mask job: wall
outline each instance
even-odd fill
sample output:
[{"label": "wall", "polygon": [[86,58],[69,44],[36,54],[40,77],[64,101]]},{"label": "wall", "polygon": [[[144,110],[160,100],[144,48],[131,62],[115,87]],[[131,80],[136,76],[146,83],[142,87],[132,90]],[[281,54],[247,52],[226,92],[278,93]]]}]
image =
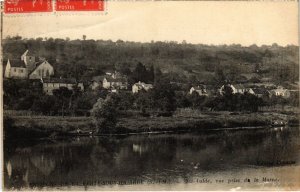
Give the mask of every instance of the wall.
[{"label": "wall", "polygon": [[47,77],[54,75],[54,70],[52,66],[46,61],[44,62],[40,65],[29,75],[29,79],[39,79]]},{"label": "wall", "polygon": [[27,70],[26,68],[12,67],[10,70],[10,78],[19,78],[23,79],[27,78],[28,74],[27,75]]}]

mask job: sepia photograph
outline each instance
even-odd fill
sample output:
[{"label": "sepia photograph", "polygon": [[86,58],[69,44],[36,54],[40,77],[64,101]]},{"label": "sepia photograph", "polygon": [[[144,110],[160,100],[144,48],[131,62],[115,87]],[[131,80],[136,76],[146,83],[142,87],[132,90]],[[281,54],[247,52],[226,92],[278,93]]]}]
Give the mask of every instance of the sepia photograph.
[{"label": "sepia photograph", "polygon": [[298,1],[132,1],[78,0],[5,0],[1,2],[1,68],[2,170],[2,188],[6,191],[138,191],[220,191],[243,191],[248,190],[271,191],[300,190],[299,57],[298,16]]}]

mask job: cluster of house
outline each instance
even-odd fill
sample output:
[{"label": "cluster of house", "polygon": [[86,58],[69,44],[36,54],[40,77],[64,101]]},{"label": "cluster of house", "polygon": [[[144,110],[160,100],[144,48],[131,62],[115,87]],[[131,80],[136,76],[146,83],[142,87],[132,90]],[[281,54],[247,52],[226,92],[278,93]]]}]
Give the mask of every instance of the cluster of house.
[{"label": "cluster of house", "polygon": [[[217,92],[221,95],[223,95],[225,91],[225,88],[226,86],[231,88],[232,92],[232,94],[236,94],[238,93],[243,94],[247,93],[252,94],[260,98],[265,97],[271,97],[272,95],[276,96],[280,96],[284,98],[289,98],[293,90],[288,90],[281,86],[275,87],[277,88],[261,87],[256,87],[250,86],[246,87],[245,85],[241,84],[228,84],[221,86],[221,87]],[[206,89],[205,85],[201,85],[193,87],[192,87],[189,92],[191,94],[195,93],[194,92],[201,96],[208,96],[210,95],[208,90]]]},{"label": "cluster of house", "polygon": [[[127,77],[120,74],[119,72],[115,71],[107,71],[105,75],[93,77],[92,83],[91,83],[90,87],[92,90],[96,90],[100,87],[101,87],[110,91],[111,92],[117,92],[120,90],[128,90],[128,84]],[[143,90],[146,91],[147,91],[153,88],[153,85],[151,84],[147,84],[139,81],[139,82],[136,83],[132,85],[132,93],[137,93]]]},{"label": "cluster of house", "polygon": [[117,92],[120,90],[127,90],[128,86],[128,84],[127,77],[120,74],[119,72],[115,71],[107,71],[105,75],[97,76],[93,77],[92,80],[92,81],[89,87],[93,90],[97,90],[99,87],[103,87],[103,88],[108,90],[112,92]]},{"label": "cluster of house", "polygon": [[43,85],[43,92],[49,95],[52,95],[54,89],[58,89],[61,87],[66,87],[72,90],[75,85],[79,87],[82,91],[84,90],[83,83],[78,82],[74,79],[56,78],[52,78],[54,74],[54,68],[46,59],[41,57],[37,57],[33,54],[27,50],[21,55],[20,59],[9,60],[9,58],[5,67],[4,77],[14,79],[21,79],[40,80]]},{"label": "cluster of house", "polygon": [[4,77],[8,78],[25,79],[37,79],[46,78],[51,76],[54,75],[54,69],[52,65],[48,63],[48,61],[43,58],[34,56],[30,54],[28,50],[27,50],[21,55],[20,59],[10,60],[9,58],[8,60],[5,68]]},{"label": "cluster of house", "polygon": [[[83,82],[79,82],[73,78],[53,78],[54,74],[54,68],[45,58],[37,57],[27,50],[21,55],[20,59],[9,60],[9,58],[5,67],[4,77],[12,79],[21,79],[40,80],[43,86],[43,92],[49,95],[53,95],[53,90],[58,89],[61,87],[65,87],[71,90],[76,86],[83,92],[85,86]],[[101,87],[110,91],[111,92],[117,92],[120,90],[128,90],[128,84],[127,77],[122,75],[118,72],[114,71],[107,71],[105,75],[93,77],[92,81],[89,83],[89,89],[96,90]],[[154,87],[150,84],[146,84],[141,82],[137,82],[132,87],[132,92],[136,93],[142,90],[148,91],[150,89]]]},{"label": "cluster of house", "polygon": [[[32,54],[31,55],[27,49],[22,55],[20,59],[12,60],[8,60],[5,69],[4,77],[7,78],[40,80],[43,85],[43,90],[45,94],[51,95],[53,94],[53,90],[62,87],[66,87],[71,90],[76,86],[82,91],[84,91],[85,86],[83,82],[79,82],[72,78],[53,78],[54,72],[54,68],[45,58],[37,57]],[[128,90],[128,84],[127,77],[123,75],[116,71],[107,71],[105,75],[92,77],[92,81],[88,82],[88,87],[92,90],[96,90],[101,87],[111,92],[117,92],[121,90]],[[223,86],[217,91],[222,95],[224,91],[225,86],[229,86],[232,90],[233,94],[239,93],[243,94],[247,92],[261,98],[262,97],[281,96],[285,98],[290,98],[291,90],[286,89],[281,86],[275,88],[261,87],[257,88],[251,87],[246,87],[242,84],[228,84]],[[201,96],[208,96],[217,95],[210,90],[204,85],[190,87],[189,94],[196,93]],[[148,91],[153,88],[153,84],[147,84],[140,81],[132,85],[132,93],[137,93],[141,91]]]}]

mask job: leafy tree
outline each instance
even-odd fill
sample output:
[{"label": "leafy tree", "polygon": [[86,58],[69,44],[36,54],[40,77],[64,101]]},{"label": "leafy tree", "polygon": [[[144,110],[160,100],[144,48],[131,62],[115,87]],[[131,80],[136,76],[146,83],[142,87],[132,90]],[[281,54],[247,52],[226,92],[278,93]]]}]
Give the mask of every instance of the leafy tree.
[{"label": "leafy tree", "polygon": [[125,92],[121,92],[117,95],[120,99],[118,101],[118,109],[121,110],[127,110],[132,108],[134,101],[135,98],[134,97],[132,94],[132,93]]},{"label": "leafy tree", "polygon": [[65,87],[61,87],[58,89],[53,90],[53,94],[56,98],[58,102],[58,103],[61,107],[61,113],[63,117],[65,115],[65,111],[68,107],[68,104],[72,95],[73,92],[67,88]]},{"label": "leafy tree", "polygon": [[45,95],[40,97],[36,99],[35,98],[33,105],[32,104],[31,109],[32,111],[41,113],[45,115],[50,115],[56,111],[54,107],[55,107],[56,98],[53,96]]},{"label": "leafy tree", "polygon": [[154,104],[152,99],[150,93],[143,90],[142,90],[140,91],[139,92],[139,93],[135,95],[136,99],[135,98],[134,104],[135,108],[139,110],[144,114],[146,114],[148,109],[154,109]]},{"label": "leafy tree", "polygon": [[223,69],[219,68],[217,68],[215,72],[215,79],[217,83],[218,85],[219,83],[219,85],[224,83],[226,79]]},{"label": "leafy tree", "polygon": [[173,112],[176,108],[175,90],[169,82],[161,80],[159,84],[158,82],[155,87],[151,90],[149,91],[151,99],[154,101],[154,108],[164,112]]},{"label": "leafy tree", "polygon": [[98,97],[97,93],[93,92],[85,92],[76,97],[77,98],[73,101],[74,105],[73,103],[74,112],[77,114],[85,115],[89,114],[89,112],[93,107],[93,106],[97,101],[97,97]]},{"label": "leafy tree", "polygon": [[145,66],[140,62],[136,65],[136,67],[133,72],[134,76],[134,79],[137,83],[139,81],[146,82],[147,78],[147,70]]},{"label": "leafy tree", "polygon": [[191,105],[193,108],[202,109],[204,107],[204,103],[206,100],[206,96],[200,96],[198,93],[194,92],[190,95],[189,95],[188,99],[191,104]]},{"label": "leafy tree", "polygon": [[191,105],[191,103],[189,99],[187,98],[186,93],[179,92],[175,92],[176,104],[177,108],[183,108],[190,107]]},{"label": "leafy tree", "polygon": [[109,96],[105,99],[99,98],[95,104],[94,105],[91,111],[94,119],[95,125],[96,123],[97,131],[100,133],[112,133],[115,131],[115,127],[117,122],[117,116],[116,103],[114,103],[115,101]]}]

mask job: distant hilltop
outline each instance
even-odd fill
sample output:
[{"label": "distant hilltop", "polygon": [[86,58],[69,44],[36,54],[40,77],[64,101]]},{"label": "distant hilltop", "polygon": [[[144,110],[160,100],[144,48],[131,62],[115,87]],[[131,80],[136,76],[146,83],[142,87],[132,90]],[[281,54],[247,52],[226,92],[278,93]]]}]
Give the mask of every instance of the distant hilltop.
[{"label": "distant hilltop", "polygon": [[298,59],[299,53],[299,47],[292,45],[283,47],[276,44],[259,46],[254,45],[247,47],[235,44],[231,45],[218,45],[220,46],[171,42],[153,42],[149,43],[127,42],[120,40],[115,42],[108,40],[85,40],[54,39],[52,38],[23,39],[20,37],[9,37],[4,40],[4,45],[3,49],[4,57],[4,66],[10,58],[18,58],[23,54],[24,50],[28,49],[41,57],[47,58],[47,62],[54,67],[59,76],[66,77],[75,77],[79,79],[103,74],[108,70],[116,70],[121,71],[127,68],[132,70],[136,65],[139,62],[148,67],[153,66],[160,69],[164,73],[169,75],[171,79],[175,81],[186,82],[196,81],[208,84],[226,79],[232,82],[241,81],[260,81],[275,82],[279,84],[298,81],[299,77],[299,63]]}]

